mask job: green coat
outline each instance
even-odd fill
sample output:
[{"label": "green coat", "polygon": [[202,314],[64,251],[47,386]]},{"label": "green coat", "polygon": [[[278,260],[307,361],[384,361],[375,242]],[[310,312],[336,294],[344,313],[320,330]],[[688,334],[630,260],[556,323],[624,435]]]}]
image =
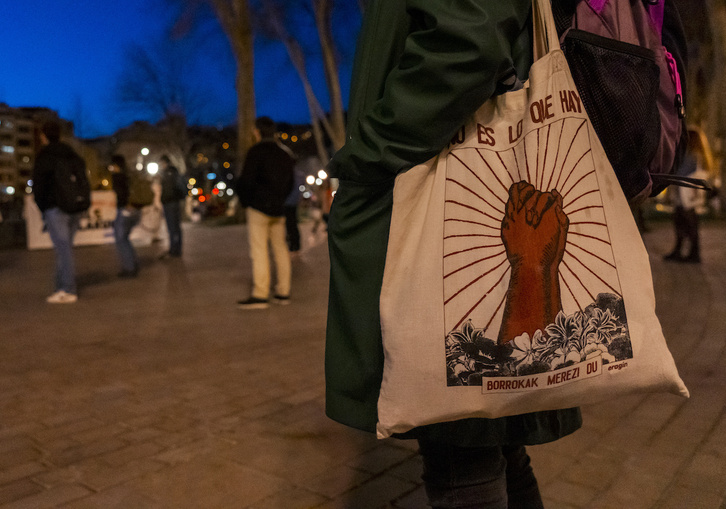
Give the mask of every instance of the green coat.
[{"label": "green coat", "polygon": [[[379,303],[391,215],[395,175],[435,156],[449,141],[457,129],[485,101],[498,91],[497,84],[516,73],[524,81],[532,59],[531,0],[375,0],[369,3],[358,44],[349,109],[346,145],[334,155],[328,170],[341,181],[331,209],[328,229],[331,273],[326,351],[326,410],[329,417],[351,427],[374,432],[377,420],[377,401],[384,367],[379,312]],[[461,445],[528,444],[548,442],[575,431],[582,424],[578,408],[497,419],[472,419],[414,429],[406,437],[433,437]]]}]

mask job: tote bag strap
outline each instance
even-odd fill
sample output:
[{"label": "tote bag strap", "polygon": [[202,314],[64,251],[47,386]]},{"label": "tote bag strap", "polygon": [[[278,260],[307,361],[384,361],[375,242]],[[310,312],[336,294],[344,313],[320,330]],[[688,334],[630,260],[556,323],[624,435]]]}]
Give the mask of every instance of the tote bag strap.
[{"label": "tote bag strap", "polygon": [[550,0],[532,0],[533,20],[534,60],[537,61],[548,53],[555,50],[559,50],[560,46],[556,26],[551,7]]}]

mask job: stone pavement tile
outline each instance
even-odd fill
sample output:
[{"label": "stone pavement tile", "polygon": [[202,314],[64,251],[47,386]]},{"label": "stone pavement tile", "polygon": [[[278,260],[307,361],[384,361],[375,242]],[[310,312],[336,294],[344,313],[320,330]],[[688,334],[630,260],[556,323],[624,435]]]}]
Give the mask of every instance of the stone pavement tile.
[{"label": "stone pavement tile", "polygon": [[0,505],[12,502],[19,499],[44,491],[44,488],[30,479],[20,479],[11,482],[0,487]]},{"label": "stone pavement tile", "polygon": [[122,423],[118,422],[110,422],[95,428],[88,429],[84,431],[70,435],[71,439],[79,443],[84,444],[92,443],[101,440],[109,440],[116,437],[123,439],[123,433],[129,432],[129,427]]},{"label": "stone pavement tile", "polygon": [[117,467],[129,463],[133,461],[152,457],[159,453],[162,449],[161,445],[151,442],[143,442],[129,445],[100,456],[99,460],[107,464],[112,467]]},{"label": "stone pavement tile", "polygon": [[373,474],[361,470],[346,466],[336,465],[318,476],[306,481],[305,487],[330,499],[338,497],[343,493],[362,484],[372,478]]},{"label": "stone pavement tile", "polygon": [[66,466],[80,461],[124,448],[126,443],[116,438],[99,440],[83,444],[75,444],[65,448],[51,452],[44,456],[44,460],[51,463],[55,466],[60,467]]},{"label": "stone pavement tile", "polygon": [[153,459],[145,458],[129,462],[122,465],[111,466],[94,458],[77,466],[80,476],[79,482],[95,491],[101,491],[113,486],[119,485],[147,474],[159,471],[164,468],[164,464]]},{"label": "stone pavement tile", "polygon": [[606,490],[600,492],[597,497],[590,502],[588,509],[622,508],[635,509],[651,509],[665,491],[673,482],[673,478],[660,476],[658,471],[626,471],[620,471],[620,474]]},{"label": "stone pavement tile", "polygon": [[580,457],[573,459],[573,464],[562,470],[560,477],[562,480],[591,488],[599,491],[610,485],[619,474],[621,467],[621,463],[613,461],[609,456],[596,448],[585,453]]},{"label": "stone pavement tile", "polygon": [[387,471],[387,474],[408,481],[418,484],[423,482],[421,478],[423,470],[423,463],[420,455],[416,454],[416,455],[393,467]]},{"label": "stone pavement tile", "polygon": [[658,393],[647,395],[643,400],[625,419],[628,424],[634,426],[645,426],[650,427],[656,431],[662,429],[666,424],[688,401],[687,399],[670,394]]},{"label": "stone pavement tile", "polygon": [[688,508],[707,509],[723,509],[726,503],[726,499],[722,496],[717,495],[712,493],[704,492],[697,488],[678,485],[674,485],[669,489],[661,500],[657,501],[654,507],[658,509],[684,509]]},{"label": "stone pavement tile", "polygon": [[321,474],[341,461],[319,451],[315,444],[308,440],[277,436],[273,437],[259,436],[248,436],[246,440],[239,441],[220,453],[221,457],[282,478],[293,484],[302,485],[308,480]]},{"label": "stone pavement tile", "polygon": [[300,488],[290,488],[275,494],[259,502],[249,505],[240,504],[239,507],[243,507],[247,509],[309,509],[321,505],[329,500],[322,496]]},{"label": "stone pavement tile", "polygon": [[417,487],[413,484],[387,475],[383,475],[375,478],[368,482],[342,495],[336,499],[320,506],[316,509],[377,509],[386,507],[390,507],[389,503],[399,499],[407,495]]},{"label": "stone pavement tile", "polygon": [[135,492],[133,488],[124,485],[120,485],[109,489],[99,493],[93,493],[88,496],[81,498],[60,506],[60,509],[161,509],[164,505],[147,497]]},{"label": "stone pavement tile", "polygon": [[38,462],[29,462],[27,463],[20,464],[4,469],[0,470],[0,486],[7,484],[11,482],[27,478],[46,471],[46,466]]},{"label": "stone pavement tile", "polygon": [[392,445],[394,438],[390,441],[384,441],[379,445],[373,449],[349,461],[348,465],[358,469],[364,470],[373,474],[379,474],[414,457],[416,453]]},{"label": "stone pavement tile", "polygon": [[78,499],[87,495],[91,492],[82,486],[74,485],[63,485],[51,489],[42,491],[15,501],[15,502],[0,506],[3,509],[48,509],[55,508],[70,501]]},{"label": "stone pavement tile", "polygon": [[428,504],[428,499],[423,484],[409,493],[394,501],[392,505],[397,509],[420,509],[430,507]]},{"label": "stone pavement tile", "polygon": [[261,501],[275,494],[293,487],[293,485],[279,478],[216,456],[197,457],[194,462],[179,464],[164,470],[148,474],[127,484],[139,494],[155,501],[159,506],[177,509],[217,509],[244,508]]},{"label": "stone pavement tile", "polygon": [[679,475],[678,483],[684,487],[689,488],[697,489],[704,493],[712,493],[722,498],[726,495],[726,451],[722,451],[718,454],[697,453],[689,460],[688,465]]},{"label": "stone pavement tile", "polygon": [[58,438],[63,438],[103,426],[103,422],[94,418],[85,418],[81,417],[74,420],[70,421],[38,431],[34,432],[31,436],[40,443]]},{"label": "stone pavement tile", "polygon": [[561,480],[557,480],[547,485],[542,491],[544,496],[556,504],[565,503],[584,508],[589,507],[592,500],[595,499],[599,492],[598,490],[591,487]]},{"label": "stone pavement tile", "polygon": [[26,421],[10,427],[0,425],[0,441],[5,442],[11,442],[18,437],[28,436],[35,432],[45,428],[39,423],[34,421],[28,422]]},{"label": "stone pavement tile", "polygon": [[0,455],[0,470],[4,470],[15,466],[24,464],[29,462],[38,461],[42,459],[43,454],[41,450],[31,442],[24,440],[20,440],[17,447],[10,447]]}]

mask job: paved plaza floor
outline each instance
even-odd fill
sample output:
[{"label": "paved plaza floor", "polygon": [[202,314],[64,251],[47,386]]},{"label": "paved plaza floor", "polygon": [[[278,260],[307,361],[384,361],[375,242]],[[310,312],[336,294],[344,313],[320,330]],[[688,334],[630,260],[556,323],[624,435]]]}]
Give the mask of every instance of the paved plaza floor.
[{"label": "paved plaza floor", "polygon": [[[80,300],[74,305],[49,305],[44,299],[52,290],[53,251],[0,250],[0,508],[147,509],[329,509],[426,508],[415,443],[390,440],[382,441],[332,422],[324,416],[323,361],[328,272],[325,232],[312,233],[306,224],[303,252],[293,260],[293,297],[290,305],[255,311],[239,311],[234,302],[249,295],[250,273],[244,226],[186,225],[183,259],[157,261],[162,245],[139,248],[143,268],[136,279],[120,280],[113,245],[77,248]],[[726,509],[726,227],[722,222],[704,225],[701,266],[662,262],[673,240],[669,223],[657,223],[645,236],[653,268],[659,315],[678,367],[693,396],[688,400],[665,394],[638,395],[583,408],[584,428],[557,443],[529,448],[548,509]]]}]

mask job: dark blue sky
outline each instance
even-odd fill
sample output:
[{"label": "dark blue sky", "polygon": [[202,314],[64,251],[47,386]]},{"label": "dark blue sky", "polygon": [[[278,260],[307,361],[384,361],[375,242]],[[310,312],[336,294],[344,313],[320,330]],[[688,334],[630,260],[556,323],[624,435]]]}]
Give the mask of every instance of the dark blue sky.
[{"label": "dark blue sky", "polygon": [[[68,2],[41,0],[3,0],[3,14],[0,18],[0,26],[3,72],[0,76],[0,101],[13,106],[44,106],[58,111],[61,116],[75,122],[77,135],[83,137],[107,135],[137,119],[155,121],[157,114],[130,113],[119,108],[115,95],[116,84],[124,69],[124,51],[132,44],[154,48],[165,38],[171,25],[173,14],[161,0],[126,0],[119,2],[100,0],[75,0]],[[234,122],[236,114],[236,97],[234,89],[234,63],[225,38],[213,24],[208,23],[188,36],[194,39],[178,42],[185,52],[185,72],[191,88],[199,93],[201,100],[192,119],[204,125],[225,125]],[[280,44],[260,39],[256,44],[256,62],[257,114],[273,116],[274,120],[301,123],[310,121],[300,82]],[[345,34],[341,42],[342,56],[341,77],[346,100],[354,38],[360,22],[349,15],[355,10],[348,9],[343,18],[348,25],[338,32]],[[317,60],[313,54],[309,60],[311,73],[322,102],[326,103],[323,75]],[[307,47],[316,52],[315,41],[311,40]]]}]

